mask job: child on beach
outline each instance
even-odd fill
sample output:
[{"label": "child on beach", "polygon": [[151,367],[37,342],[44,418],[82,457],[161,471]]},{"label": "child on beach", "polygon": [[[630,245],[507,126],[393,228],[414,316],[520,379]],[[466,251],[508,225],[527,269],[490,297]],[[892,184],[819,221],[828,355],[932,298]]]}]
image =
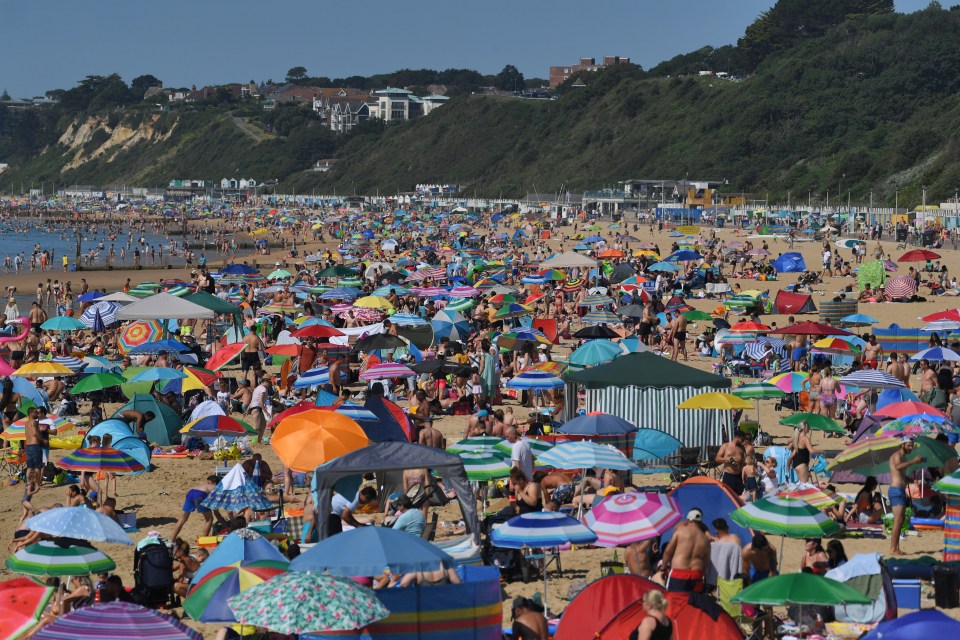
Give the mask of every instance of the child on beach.
[{"label": "child on beach", "polygon": [[23,512],[20,520],[17,526],[17,529],[22,529],[27,519],[33,515],[36,511],[31,501],[32,497],[39,491],[39,486],[35,483],[30,482],[25,485],[25,489],[21,501],[21,505],[23,508]]}]

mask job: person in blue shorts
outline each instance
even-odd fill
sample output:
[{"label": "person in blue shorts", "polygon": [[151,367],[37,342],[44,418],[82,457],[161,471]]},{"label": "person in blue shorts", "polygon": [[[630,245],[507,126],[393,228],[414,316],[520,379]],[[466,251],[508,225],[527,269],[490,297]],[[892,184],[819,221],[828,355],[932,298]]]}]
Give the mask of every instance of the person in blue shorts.
[{"label": "person in blue shorts", "polygon": [[205,484],[190,489],[186,494],[181,514],[169,539],[176,540],[182,528],[189,518],[191,513],[197,512],[204,518],[204,524],[201,536],[206,536],[210,534],[212,528],[214,514],[219,522],[223,522],[222,516],[216,511],[203,506],[202,503],[216,487],[219,481],[217,475],[209,475]]}]

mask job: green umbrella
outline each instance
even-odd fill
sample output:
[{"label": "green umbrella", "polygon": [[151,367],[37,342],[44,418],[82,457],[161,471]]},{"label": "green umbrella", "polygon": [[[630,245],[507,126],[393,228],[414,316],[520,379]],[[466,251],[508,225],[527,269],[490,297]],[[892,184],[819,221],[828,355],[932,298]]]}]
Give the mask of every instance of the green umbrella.
[{"label": "green umbrella", "polygon": [[487,453],[503,441],[503,439],[495,436],[478,436],[460,440],[448,448],[449,452],[458,454],[469,452],[476,452]]},{"label": "green umbrella", "polygon": [[933,488],[940,493],[947,495],[956,496],[960,495],[960,471],[958,471],[945,477],[933,484]]},{"label": "green umbrella", "polygon": [[731,519],[742,526],[772,534],[796,538],[817,538],[832,535],[839,531],[840,525],[811,505],[799,499],[770,496],[745,505],[731,513]]},{"label": "green umbrella", "polygon": [[774,606],[799,605],[813,605],[830,606],[848,604],[871,604],[870,599],[846,584],[827,578],[809,573],[794,573],[770,577],[746,588],[732,598],[730,602]]},{"label": "green umbrella", "polygon": [[759,403],[760,399],[776,399],[781,398],[787,395],[784,391],[773,385],[765,382],[758,382],[745,384],[732,390],[732,394],[744,399],[752,399],[756,400],[757,416],[758,423],[760,414]]},{"label": "green umbrella", "polygon": [[836,421],[823,415],[814,413],[797,413],[781,420],[779,424],[796,427],[805,422],[812,429],[826,432],[841,433],[846,433],[846,430]]},{"label": "green umbrella", "polygon": [[326,268],[316,273],[316,277],[323,278],[335,278],[358,275],[358,272],[345,266],[337,264]]},{"label": "green umbrella", "polygon": [[351,579],[308,571],[304,572],[287,572],[246,590],[227,600],[239,623],[257,626],[281,633],[305,634],[357,630],[386,617],[390,614],[371,589],[359,585]]},{"label": "green umbrella", "polygon": [[272,272],[267,276],[269,280],[279,279],[283,279],[288,278],[292,276],[291,272],[283,269],[279,269]]},{"label": "green umbrella", "polygon": [[[528,443],[535,457],[547,452],[553,448],[553,444],[545,441],[527,437],[522,438]],[[505,440],[495,445],[495,448],[508,455],[512,455],[512,444]]]},{"label": "green umbrella", "polygon": [[710,321],[714,318],[706,312],[699,310],[693,310],[682,313],[683,317],[690,321]]},{"label": "green umbrella", "polygon": [[78,382],[69,392],[76,394],[79,393],[88,393],[116,386],[127,384],[127,379],[121,375],[112,373],[95,373],[87,376]]},{"label": "green umbrella", "polygon": [[[828,471],[854,471],[863,475],[880,475],[889,472],[889,459],[900,446],[900,438],[892,437],[874,437],[853,444],[836,456],[828,466]],[[956,458],[956,453],[952,447],[945,443],[923,436],[919,436],[913,440],[914,448],[907,458],[923,457],[925,461],[916,463],[903,472],[907,473],[925,467],[944,467],[948,461]]]},{"label": "green umbrella", "polygon": [[148,369],[148,367],[138,366],[131,366],[124,369],[123,374],[126,380],[121,386],[121,390],[124,396],[131,400],[137,394],[150,394],[153,383],[148,381],[138,382],[130,382],[131,378]]},{"label": "green umbrella", "polygon": [[488,452],[464,452],[459,454],[463,462],[468,479],[474,482],[482,482],[509,476],[511,468],[504,456],[498,449],[492,449]]},{"label": "green umbrella", "polygon": [[52,541],[39,541],[20,550],[6,560],[5,566],[11,571],[22,574],[56,576],[79,576],[109,571],[116,568],[114,561],[104,554],[91,546],[82,545],[62,546]]}]

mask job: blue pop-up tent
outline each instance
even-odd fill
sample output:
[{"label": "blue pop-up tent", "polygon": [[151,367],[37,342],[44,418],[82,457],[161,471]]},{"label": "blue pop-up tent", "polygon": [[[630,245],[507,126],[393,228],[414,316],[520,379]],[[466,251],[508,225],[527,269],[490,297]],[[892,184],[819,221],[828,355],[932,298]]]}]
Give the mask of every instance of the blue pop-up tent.
[{"label": "blue pop-up tent", "polygon": [[807,269],[802,255],[798,252],[788,252],[779,256],[772,264],[776,271],[780,273],[803,272]]}]

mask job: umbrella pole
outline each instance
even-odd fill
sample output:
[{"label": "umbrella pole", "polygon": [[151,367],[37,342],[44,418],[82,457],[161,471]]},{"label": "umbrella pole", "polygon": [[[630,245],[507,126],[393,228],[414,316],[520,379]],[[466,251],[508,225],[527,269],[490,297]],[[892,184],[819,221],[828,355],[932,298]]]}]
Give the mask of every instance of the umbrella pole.
[{"label": "umbrella pole", "polygon": [[779,557],[778,564],[778,571],[782,570],[781,569],[782,562],[783,558],[783,552],[785,536],[781,536],[781,541]]}]

